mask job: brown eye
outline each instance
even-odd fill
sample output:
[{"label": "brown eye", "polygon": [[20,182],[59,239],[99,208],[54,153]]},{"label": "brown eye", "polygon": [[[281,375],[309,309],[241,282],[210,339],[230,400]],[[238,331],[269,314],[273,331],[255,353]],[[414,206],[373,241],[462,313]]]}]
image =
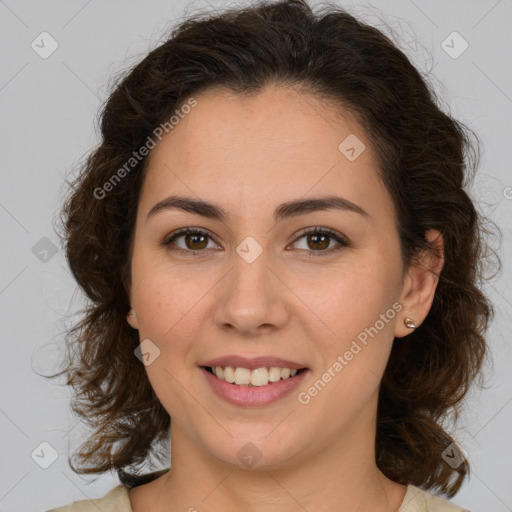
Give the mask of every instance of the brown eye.
[{"label": "brown eye", "polygon": [[[350,247],[351,245],[347,238],[335,231],[328,228],[321,228],[317,227],[303,232],[296,240],[293,245],[297,245],[300,240],[305,239],[304,247],[298,247],[299,250],[305,251],[310,256],[327,256],[346,247]],[[331,240],[337,242],[337,245],[329,247],[331,244]]]},{"label": "brown eye", "polygon": [[185,244],[188,248],[192,250],[203,249],[207,246],[207,236],[200,233],[193,234],[188,234],[184,235]]},{"label": "brown eye", "polygon": [[315,250],[319,250],[326,249],[329,245],[329,241],[330,237],[326,235],[322,234],[318,234],[314,233],[316,234],[311,234],[307,236],[309,247]]},{"label": "brown eye", "polygon": [[172,234],[161,243],[169,250],[177,253],[186,255],[203,253],[207,254],[208,242],[213,239],[208,232],[199,229],[185,228]]}]

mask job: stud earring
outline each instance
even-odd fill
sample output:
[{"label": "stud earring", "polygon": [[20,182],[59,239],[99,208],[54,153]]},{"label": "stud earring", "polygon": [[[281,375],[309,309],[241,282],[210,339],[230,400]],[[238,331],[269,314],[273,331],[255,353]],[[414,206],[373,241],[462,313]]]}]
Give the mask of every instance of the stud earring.
[{"label": "stud earring", "polygon": [[415,329],[418,327],[414,324],[414,320],[413,319],[409,317],[405,317],[404,320],[404,322],[405,326],[411,329]]},{"label": "stud earring", "polygon": [[133,317],[134,316],[133,312],[130,312],[128,315],[128,317]]}]

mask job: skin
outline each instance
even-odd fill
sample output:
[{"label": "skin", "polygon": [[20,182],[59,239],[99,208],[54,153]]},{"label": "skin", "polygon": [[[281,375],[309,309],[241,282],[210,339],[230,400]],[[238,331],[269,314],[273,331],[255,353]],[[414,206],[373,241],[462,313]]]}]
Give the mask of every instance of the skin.
[{"label": "skin", "polygon": [[[377,173],[378,164],[366,133],[353,119],[338,114],[326,100],[282,86],[270,86],[251,98],[216,88],[195,96],[199,104],[152,150],[138,208],[131,268],[130,298],[133,316],[126,319],[144,341],[147,337],[160,349],[160,355],[145,369],[156,394],[171,417],[172,465],[170,472],[129,492],[133,511],[210,510],[287,511],[398,511],[407,488],[388,479],[376,467],[374,446],[378,389],[394,340],[412,332],[402,321],[408,315],[419,325],[429,312],[443,261],[441,234],[431,229],[426,238],[438,242],[439,258],[423,254],[416,264],[406,269],[402,266],[393,202]],[[272,355],[299,362],[312,370],[298,390],[270,405],[253,408],[232,405],[213,394],[198,366],[209,359],[227,354]],[[395,304],[401,304],[402,309],[306,406],[298,402],[297,393],[309,389],[362,332]],[[285,201],[337,194],[366,210],[369,218],[354,212],[338,210],[314,211],[274,223],[273,210]],[[174,209],[146,218],[152,206],[173,193],[219,204],[230,214],[225,222]],[[182,227],[203,228],[212,234],[200,255],[178,255],[160,244],[172,233]],[[326,252],[339,243],[333,238],[318,250],[318,241],[296,233],[315,226],[334,229],[349,240],[352,245],[330,253]],[[337,147],[350,134],[355,134],[367,147],[355,161],[349,161]],[[236,253],[236,247],[250,235],[264,250],[250,265]],[[244,467],[236,454],[249,441],[262,453],[258,463],[250,468]],[[206,244],[180,237],[173,246],[187,251]],[[308,257],[315,249],[325,256]]]}]

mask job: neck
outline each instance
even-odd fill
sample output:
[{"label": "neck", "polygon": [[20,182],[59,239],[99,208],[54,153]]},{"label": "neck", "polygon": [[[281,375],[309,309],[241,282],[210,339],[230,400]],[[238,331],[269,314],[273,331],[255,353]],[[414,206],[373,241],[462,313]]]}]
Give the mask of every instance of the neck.
[{"label": "neck", "polygon": [[171,470],[155,482],[151,511],[185,510],[193,512],[207,509],[212,512],[241,509],[251,512],[290,512],[298,510],[345,511],[355,512],[371,510],[377,512],[397,512],[402,502],[407,488],[388,479],[380,472],[375,463],[374,443],[375,435],[375,418],[369,418],[366,429],[361,430],[361,424],[355,425],[340,437],[337,443],[327,443],[312,454],[296,460],[289,460],[275,468],[259,469],[255,467],[239,468],[215,458],[192,437],[177,425],[171,422]]}]

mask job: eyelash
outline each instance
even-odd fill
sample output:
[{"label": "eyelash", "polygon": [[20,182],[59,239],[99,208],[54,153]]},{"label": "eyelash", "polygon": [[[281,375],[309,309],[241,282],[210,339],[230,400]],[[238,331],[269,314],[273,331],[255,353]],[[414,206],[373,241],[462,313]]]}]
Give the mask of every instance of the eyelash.
[{"label": "eyelash", "polygon": [[[347,247],[351,246],[350,242],[341,234],[329,228],[322,228],[318,226],[311,229],[307,228],[299,233],[293,243],[308,235],[312,234],[327,235],[339,243],[339,245],[333,248],[315,251],[305,250],[308,255],[308,257],[322,257],[330,255]],[[172,242],[181,236],[189,234],[199,234],[207,236],[213,240],[209,232],[200,228],[183,228],[173,233],[162,242],[162,246],[175,253],[180,255],[191,256],[201,255],[199,254],[206,252],[206,249],[198,251],[190,250],[185,250],[171,247]]]}]

